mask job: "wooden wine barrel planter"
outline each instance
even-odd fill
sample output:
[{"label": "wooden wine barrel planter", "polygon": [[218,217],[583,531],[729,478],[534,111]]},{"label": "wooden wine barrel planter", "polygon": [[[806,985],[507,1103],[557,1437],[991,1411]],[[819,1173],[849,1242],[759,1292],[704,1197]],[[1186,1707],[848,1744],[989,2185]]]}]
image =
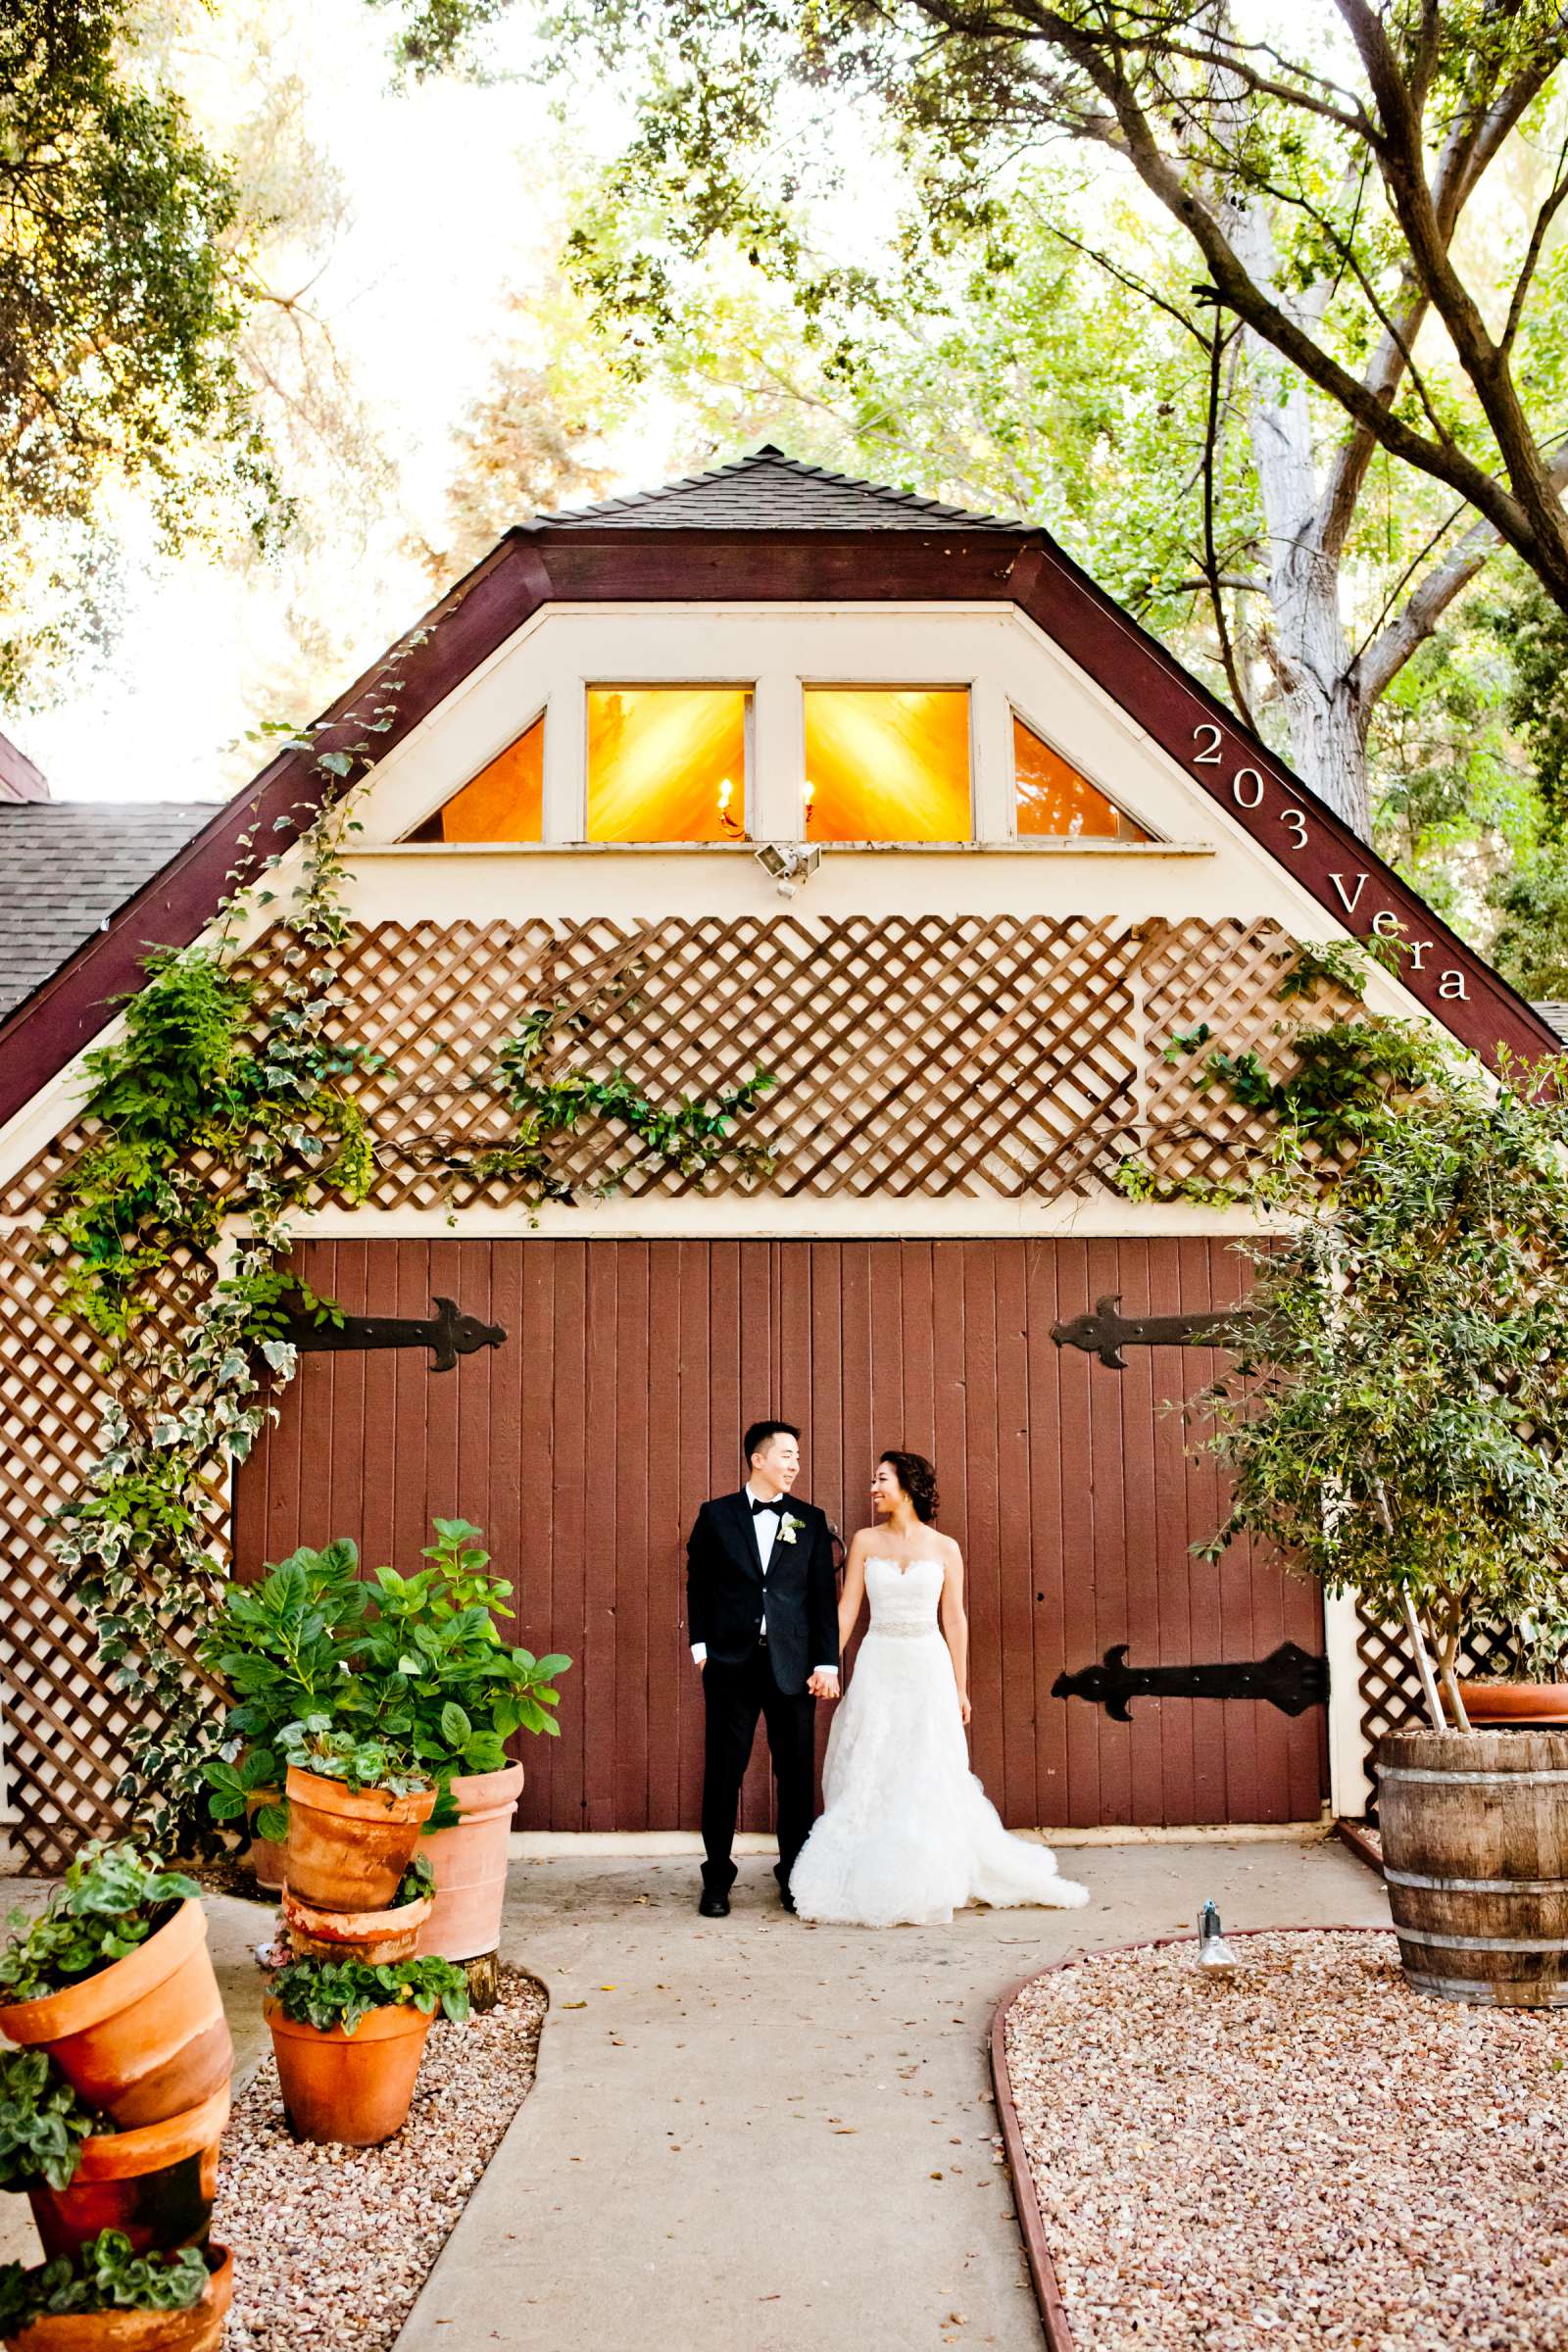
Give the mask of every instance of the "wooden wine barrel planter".
[{"label": "wooden wine barrel planter", "polygon": [[1384,1736],[1378,1753],[1378,1803],[1386,1883],[1402,1962],[1411,1985],[1428,1996],[1479,2004],[1549,2008],[1568,2004],[1568,1731],[1399,1732]]}]

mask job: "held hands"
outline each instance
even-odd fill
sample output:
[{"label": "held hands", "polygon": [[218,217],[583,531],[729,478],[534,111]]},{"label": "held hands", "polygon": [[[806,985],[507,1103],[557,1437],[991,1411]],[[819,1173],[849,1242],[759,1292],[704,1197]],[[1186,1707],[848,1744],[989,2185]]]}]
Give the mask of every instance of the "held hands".
[{"label": "held hands", "polygon": [[808,1688],[809,1694],[818,1699],[837,1699],[840,1694],[840,1680],[838,1672],[818,1669],[808,1677]]}]

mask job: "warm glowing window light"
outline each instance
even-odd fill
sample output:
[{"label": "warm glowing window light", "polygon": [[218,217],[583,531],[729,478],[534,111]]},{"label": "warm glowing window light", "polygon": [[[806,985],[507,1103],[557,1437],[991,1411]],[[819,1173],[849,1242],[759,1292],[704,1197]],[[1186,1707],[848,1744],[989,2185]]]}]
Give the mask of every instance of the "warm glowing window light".
[{"label": "warm glowing window light", "polygon": [[588,839],[595,841],[705,841],[746,838],[747,737],[751,695],[746,689],[700,687],[594,687],[588,693]]},{"label": "warm glowing window light", "polygon": [[544,721],[542,714],[527,730],[411,834],[412,840],[442,842],[536,842],[542,840],[542,799]]},{"label": "warm glowing window light", "polygon": [[1152,837],[1112,803],[1015,714],[1012,721],[1016,790],[1017,831],[1019,837],[1045,836],[1105,838],[1147,843]]},{"label": "warm glowing window light", "polygon": [[805,694],[806,774],[802,793],[804,837],[817,841],[963,841],[971,837],[968,694],[962,689],[810,688]]}]

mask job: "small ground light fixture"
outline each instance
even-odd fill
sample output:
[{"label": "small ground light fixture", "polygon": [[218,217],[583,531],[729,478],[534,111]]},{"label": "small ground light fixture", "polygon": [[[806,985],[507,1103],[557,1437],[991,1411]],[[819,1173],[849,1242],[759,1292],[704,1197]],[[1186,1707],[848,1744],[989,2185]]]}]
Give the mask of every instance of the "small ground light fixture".
[{"label": "small ground light fixture", "polygon": [[801,885],[815,871],[820,861],[820,849],[800,843],[769,843],[762,844],[754,854],[756,860],[774,880],[777,893],[782,899],[792,899]]},{"label": "small ground light fixture", "polygon": [[1219,1979],[1227,1978],[1235,1974],[1239,1964],[1233,1948],[1223,1936],[1220,1916],[1213,1900],[1204,1900],[1198,1916],[1198,1966],[1206,1975]]}]

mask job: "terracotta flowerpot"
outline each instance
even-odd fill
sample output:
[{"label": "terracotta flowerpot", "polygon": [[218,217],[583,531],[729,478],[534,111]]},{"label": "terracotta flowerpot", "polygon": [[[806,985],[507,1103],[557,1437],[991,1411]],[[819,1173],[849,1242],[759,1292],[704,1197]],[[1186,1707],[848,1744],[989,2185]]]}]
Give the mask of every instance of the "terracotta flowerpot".
[{"label": "terracotta flowerpot", "polygon": [[1542,1726],[1568,1723],[1568,1685],[1460,1680],[1460,1688],[1472,1727]]},{"label": "terracotta flowerpot", "polygon": [[249,1846],[245,1857],[259,1889],[267,1893],[277,1892],[284,1885],[286,1848],[284,1842],[257,1837],[254,1832],[254,1817],[263,1807],[283,1802],[283,1792],[279,1788],[256,1790],[246,1799],[247,1825],[252,1833]]},{"label": "terracotta flowerpot", "polygon": [[391,1964],[414,1956],[420,1934],[435,1905],[431,1896],[389,1909],[369,1912],[331,1912],[305,1902],[292,1887],[284,1886],[281,1906],[290,1941],[297,1956],[323,1959],[359,1958],[370,1965]]},{"label": "terracotta flowerpot", "polygon": [[401,2129],[408,2111],[431,2020],[410,2004],[397,2004],[368,2013],[350,2035],[339,2027],[324,2032],[286,2018],[279,2004],[268,1999],[264,2009],[272,2038],[286,2113],[297,2135],[312,2142],[365,2146],[380,2144]]},{"label": "terracotta flowerpot", "polygon": [[435,1806],[434,1787],[397,1797],[379,1788],[353,1792],[341,1782],[289,1767],[286,1789],[290,1816],[286,1859],[286,1884],[306,1901],[324,1909],[356,1913],[388,1909],[412,1855],[422,1824]]},{"label": "terracotta flowerpot", "polygon": [[420,1932],[417,1953],[463,1961],[497,1949],[508,1872],[508,1844],[516,1799],[523,1784],[524,1767],[518,1762],[497,1772],[453,1780],[452,1790],[462,1816],[459,1825],[432,1833],[421,1842],[436,1875],[433,1914]]},{"label": "terracotta flowerpot", "polygon": [[45,2257],[71,2254],[107,2228],[124,2232],[137,2252],[206,2241],[216,2190],[219,2143],[229,2113],[230,2091],[226,2082],[212,2097],[183,2114],[132,2132],[91,2136],[82,2143],[75,2179],[63,2190],[40,2186],[27,2192]]},{"label": "terracotta flowerpot", "polygon": [[46,2047],[81,2099],[124,2130],[162,2122],[201,2104],[229,2080],[233,2050],[208,1944],[208,1923],[201,1903],[193,1898],[181,1903],[168,1922],[134,1951],[71,1986],[29,2001],[0,2006],[0,2035],[19,2045]]},{"label": "terracotta flowerpot", "polygon": [[3,2340],[12,2352],[220,2352],[233,2291],[232,2258],[226,2248],[210,2247],[208,2259],[216,2265],[199,2303],[184,2311],[116,2311],[43,2317]]}]

